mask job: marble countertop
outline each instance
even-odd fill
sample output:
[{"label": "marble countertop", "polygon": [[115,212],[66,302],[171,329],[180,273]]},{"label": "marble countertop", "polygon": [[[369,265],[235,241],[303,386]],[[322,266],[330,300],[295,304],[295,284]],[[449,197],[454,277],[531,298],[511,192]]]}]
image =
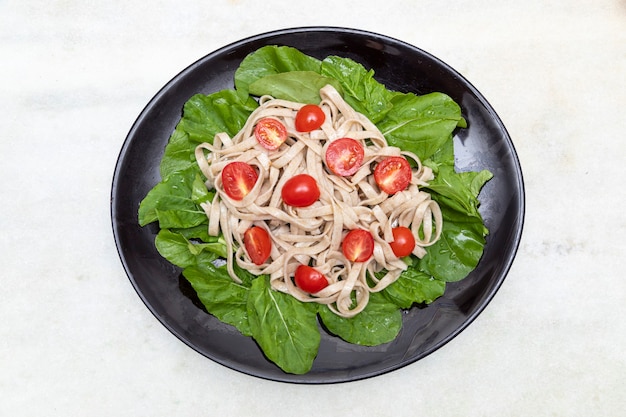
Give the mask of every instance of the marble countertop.
[{"label": "marble countertop", "polygon": [[[0,1],[0,175],[0,277],[0,416],[113,416],[258,415],[465,416],[624,416],[626,377],[626,280],[623,275],[626,227],[623,184],[626,149],[626,2],[622,0],[425,2],[399,0],[348,2],[217,1],[91,2],[69,1]],[[155,319],[136,294],[121,265],[112,236],[109,201],[114,167],[124,139],[137,116],[156,92],[181,70],[206,54],[243,37],[287,27],[324,25],[366,29],[404,40],[444,60],[473,83],[493,105],[513,138],[524,172],[527,205],[524,231],[517,258],[497,295],[475,322],[447,345],[418,362],[382,376],[338,385],[302,386],[253,378],[210,361],[178,340]]]}]

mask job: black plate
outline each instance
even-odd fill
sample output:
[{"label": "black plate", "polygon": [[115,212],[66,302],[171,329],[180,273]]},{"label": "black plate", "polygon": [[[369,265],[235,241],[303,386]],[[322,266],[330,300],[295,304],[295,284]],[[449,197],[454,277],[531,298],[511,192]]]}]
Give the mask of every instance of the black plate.
[{"label": "black plate", "polygon": [[[524,213],[524,193],[521,169],[512,141],[497,114],[481,94],[455,70],[431,55],[409,44],[378,34],[352,29],[325,27],[308,27],[275,31],[245,39],[213,52],[188,67],[167,84],[148,104],[133,125],[121,150],[112,183],[111,210],[114,236],[124,268],[141,299],[162,324],[181,340],[200,353],[221,364],[247,374],[271,380],[313,384],[352,381],[383,374],[419,360],[447,343],[473,321],[493,297],[503,281],[513,261],[521,236]],[[149,190],[160,180],[158,168],[165,146],[181,115],[183,104],[195,93],[209,93],[233,87],[233,74],[244,56],[265,45],[289,45],[320,59],[330,55],[349,57],[374,70],[376,78],[390,89],[421,94],[437,91],[446,93],[459,103],[470,127],[460,130],[455,137],[456,164],[460,170],[489,169],[495,176],[481,192],[481,212],[490,231],[483,256],[477,268],[464,280],[448,285],[445,295],[426,308],[414,308],[406,312],[401,332],[394,342],[377,347],[361,347],[344,342],[323,332],[319,353],[310,372],[305,375],[287,375],[265,358],[254,341],[205,312],[177,268],[161,258],[154,246],[156,226],[139,227],[137,221],[138,205]]]}]

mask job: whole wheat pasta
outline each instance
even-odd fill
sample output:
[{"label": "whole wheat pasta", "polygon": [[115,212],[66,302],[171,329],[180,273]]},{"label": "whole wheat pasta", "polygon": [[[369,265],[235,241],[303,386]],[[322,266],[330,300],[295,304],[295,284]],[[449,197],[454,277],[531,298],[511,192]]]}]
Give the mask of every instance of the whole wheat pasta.
[{"label": "whole wheat pasta", "polygon": [[[304,104],[264,96],[259,99],[260,106],[251,114],[244,127],[232,139],[225,133],[216,134],[212,144],[206,143],[197,146],[195,156],[209,189],[215,189],[213,202],[202,204],[208,218],[208,230],[211,235],[223,234],[229,254],[226,263],[231,279],[241,282],[234,272],[233,263],[257,275],[268,274],[273,289],[290,294],[300,301],[326,304],[335,313],[344,317],[352,317],[364,309],[371,293],[380,291],[395,281],[407,267],[406,263],[394,255],[389,243],[393,241],[392,228],[398,226],[410,227],[416,239],[413,254],[421,258],[426,254],[426,248],[439,239],[443,222],[440,207],[421,187],[434,178],[432,170],[422,164],[416,155],[388,145],[381,132],[367,118],[350,107],[331,85],[320,89],[320,106],[327,117],[319,129],[305,133],[295,131],[295,114]],[[325,167],[324,156],[329,143],[344,137],[355,139],[365,148],[363,165],[350,177],[337,176]],[[413,161],[411,183],[405,190],[389,195],[378,188],[372,174],[377,163],[389,156],[402,156]],[[220,175],[223,168],[233,161],[247,162],[258,171],[258,180],[249,194],[239,201],[231,199],[224,191]],[[315,178],[320,189],[320,199],[308,207],[296,208],[283,203],[280,190],[287,179],[304,172]],[[341,250],[342,240],[349,231],[358,228],[369,230],[374,238],[374,254],[368,261],[354,263],[347,260]],[[255,265],[246,254],[242,236],[251,226],[260,226],[268,231],[272,241],[271,257],[262,265]],[[253,134],[257,121],[267,117],[278,119],[287,127],[288,138],[277,150],[269,151],[260,145]],[[326,276],[330,284],[318,293],[310,294],[299,289],[293,282],[294,271],[301,264],[310,265]]]}]

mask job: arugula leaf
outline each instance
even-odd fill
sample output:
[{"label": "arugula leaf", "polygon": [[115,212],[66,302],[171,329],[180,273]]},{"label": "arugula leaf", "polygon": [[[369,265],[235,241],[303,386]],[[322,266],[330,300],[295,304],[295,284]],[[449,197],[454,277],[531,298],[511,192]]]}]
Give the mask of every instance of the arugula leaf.
[{"label": "arugula leaf", "polygon": [[145,198],[140,203],[138,215],[139,224],[142,226],[158,220],[160,228],[184,228],[196,226],[207,221],[206,214],[199,204],[212,198],[213,193],[209,192],[204,185],[199,169],[193,166],[184,170],[172,173],[148,192]]},{"label": "arugula leaf", "polygon": [[317,306],[310,303],[302,303],[290,295],[273,290],[270,285],[268,277],[259,277],[253,281],[248,296],[248,318],[252,335],[267,357],[275,363],[286,372],[297,374],[303,374],[309,371],[317,354],[321,338],[317,321]]},{"label": "arugula leaf", "polygon": [[320,307],[319,314],[323,324],[330,332],[338,336],[347,342],[367,346],[374,346],[389,342],[395,339],[402,326],[402,317],[401,310],[394,304],[390,303],[379,293],[371,293],[368,303],[364,309],[358,314],[351,318],[345,318],[337,315],[328,308],[324,306]]}]

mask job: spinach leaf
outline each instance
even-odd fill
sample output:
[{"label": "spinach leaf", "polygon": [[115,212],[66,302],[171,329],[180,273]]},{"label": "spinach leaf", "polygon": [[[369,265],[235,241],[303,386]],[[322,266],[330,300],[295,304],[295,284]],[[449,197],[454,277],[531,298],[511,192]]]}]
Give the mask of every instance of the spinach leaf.
[{"label": "spinach leaf", "polygon": [[185,133],[178,125],[170,137],[168,143],[165,148],[164,154],[160,164],[160,174],[162,179],[167,178],[171,173],[188,169],[197,165],[194,153],[194,151],[196,144],[191,142],[187,133]]},{"label": "spinach leaf", "polygon": [[326,85],[330,84],[340,91],[341,87],[340,83],[331,78],[325,77],[313,71],[293,71],[267,75],[257,80],[249,85],[250,94],[259,96],[266,95],[270,95],[276,98],[302,103],[318,104],[321,100],[319,90]]},{"label": "spinach leaf", "polygon": [[322,61],[321,74],[338,80],[341,84],[344,99],[357,111],[368,117],[371,122],[376,123],[383,119],[387,113],[393,106],[390,100],[396,93],[387,90],[384,85],[375,80],[373,70],[366,70],[364,66],[348,58],[330,56]]},{"label": "spinach leaf", "polygon": [[201,267],[195,266],[188,267],[183,270],[183,275],[190,283],[196,292],[200,300],[208,312],[223,322],[232,325],[238,329],[244,336],[252,336],[248,319],[247,304],[248,296],[250,289],[242,284],[238,284],[231,279],[228,275],[218,273],[218,269],[211,264],[206,264]]},{"label": "spinach leaf", "polygon": [[219,237],[211,236],[208,233],[208,228],[207,224],[202,224],[194,227],[186,228],[175,228],[169,229],[173,232],[178,233],[184,237],[189,240],[194,239],[205,242],[210,242],[223,241],[223,238]]},{"label": "spinach leaf", "polygon": [[410,267],[408,270],[404,271],[396,281],[387,287],[381,292],[387,299],[403,309],[408,309],[414,304],[429,304],[444,294],[446,286],[445,282],[434,278],[428,274]]},{"label": "spinach leaf", "polygon": [[205,142],[212,143],[216,133],[225,132],[233,136],[243,127],[250,114],[259,104],[251,97],[243,98],[232,90],[223,90],[209,95],[197,94],[191,97],[185,104],[183,108],[183,116],[179,123],[177,128],[186,133],[191,143],[199,144]]},{"label": "spinach leaf", "polygon": [[480,218],[459,213],[442,206],[442,211],[444,215],[444,222],[441,237],[438,241],[428,248],[427,254],[419,263],[420,270],[435,277],[440,280],[448,282],[458,281],[466,277],[476,266],[482,255],[485,243],[485,228]]},{"label": "spinach leaf", "polygon": [[484,184],[493,176],[490,172],[485,170],[478,172],[465,172],[457,173],[453,166],[445,165],[441,165],[434,170],[435,174],[435,178],[431,180],[426,188],[434,193],[439,194],[435,197],[438,202],[456,210],[461,213],[465,213],[470,216],[476,216],[480,217],[478,210],[479,202],[477,197]]},{"label": "spinach leaf", "polygon": [[325,327],[332,333],[338,336],[347,342],[367,346],[374,346],[389,342],[395,339],[402,326],[402,316],[401,311],[396,305],[389,302],[379,293],[371,293],[368,303],[362,312],[351,318],[346,318],[339,316],[332,312],[329,308],[322,306],[319,310],[320,317]]},{"label": "spinach leaf", "polygon": [[206,214],[199,204],[208,201],[212,198],[213,193],[209,192],[204,185],[199,169],[193,166],[184,170],[172,173],[148,192],[145,198],[140,203],[138,215],[139,224],[142,226],[158,220],[160,228],[183,228],[194,227],[207,221]]},{"label": "spinach leaf", "polygon": [[[167,229],[161,229],[155,239],[155,245],[160,254],[169,261],[175,265],[184,268],[194,265],[202,265],[214,261],[218,256],[222,257],[226,257],[226,246],[222,238],[214,238],[212,242],[193,241],[186,237],[183,232],[177,232]],[[198,259],[202,256],[204,258]]]},{"label": "spinach leaf", "polygon": [[424,160],[430,157],[451,138],[451,134],[462,119],[460,107],[448,96],[442,93],[434,93],[418,96],[411,93],[397,94],[390,100],[393,106],[382,120],[377,125],[391,146],[396,146],[414,153]]},{"label": "spinach leaf", "polygon": [[437,164],[427,161],[435,173],[435,177],[426,188],[431,192],[431,197],[440,205],[444,222],[440,240],[428,248],[427,254],[419,264],[419,269],[424,272],[446,282],[459,281],[468,275],[476,266],[482,256],[485,243],[485,237],[488,233],[478,209],[479,205],[478,195],[483,186],[492,176],[491,172],[485,170],[478,172],[465,172],[457,173],[446,156],[443,163]]},{"label": "spinach leaf", "polygon": [[226,132],[232,137],[242,128],[250,114],[259,104],[250,97],[243,99],[232,90],[224,90],[208,95],[196,94],[185,103],[183,110],[183,115],[169,139],[160,166],[161,178],[167,178],[171,173],[184,170],[197,164],[194,152],[197,145],[203,142],[213,143],[214,135],[221,132]]},{"label": "spinach leaf", "polygon": [[294,71],[312,71],[320,74],[321,61],[303,53],[295,48],[284,46],[278,46],[270,45],[261,48],[250,54],[243,60],[235,73],[234,79],[236,88],[241,95],[247,97],[249,93],[249,86],[259,79],[269,75]]},{"label": "spinach leaf", "polygon": [[259,277],[253,281],[248,296],[248,318],[252,335],[267,357],[275,363],[286,372],[297,374],[303,374],[309,371],[317,354],[321,338],[317,320],[317,306],[310,303],[303,303],[288,294],[272,290],[268,277]]},{"label": "spinach leaf", "polygon": [[160,230],[155,240],[155,245],[160,254],[171,263],[183,269],[183,275],[191,284],[207,311],[215,316],[220,320],[234,326],[244,335],[251,335],[249,328],[247,316],[247,294],[251,278],[246,275],[247,271],[237,270],[237,274],[245,281],[240,285],[232,280],[225,267],[219,267],[214,264],[218,256],[226,256],[226,247],[222,238],[211,237],[211,242],[193,241],[189,239],[201,235],[198,228],[190,228],[177,231],[165,229]]}]

